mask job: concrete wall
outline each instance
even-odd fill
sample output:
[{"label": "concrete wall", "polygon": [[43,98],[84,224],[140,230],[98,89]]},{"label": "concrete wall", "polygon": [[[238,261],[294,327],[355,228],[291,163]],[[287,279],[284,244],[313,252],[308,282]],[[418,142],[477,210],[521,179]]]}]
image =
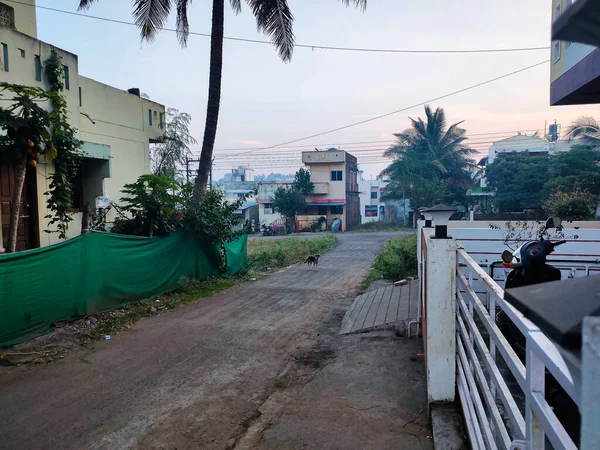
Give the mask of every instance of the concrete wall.
[{"label": "concrete wall", "polygon": [[[90,145],[101,144],[102,153],[109,158],[109,168],[99,164],[97,174],[88,173],[87,179],[94,185],[103,184],[103,193],[116,202],[121,196],[120,191],[124,184],[133,182],[141,175],[150,172],[149,143],[163,134],[161,123],[164,119],[164,106],[118,89],[79,75],[77,56],[19,32],[0,27],[0,42],[7,44],[9,49],[9,72],[0,70],[0,81],[33,86],[49,89],[42,69],[41,81],[36,80],[35,56],[39,54],[42,65],[50,56],[53,48],[58,52],[69,71],[69,89],[62,91],[68,106],[68,119],[71,125],[78,130],[78,137]],[[45,246],[58,242],[58,235],[44,232],[49,228],[48,221],[44,217],[49,214],[44,193],[50,188],[48,178],[54,171],[54,163],[47,163],[42,156],[37,167],[37,207],[40,246]],[[69,228],[68,237],[80,235],[81,213],[75,211]],[[148,110],[152,115],[152,126],[149,122]],[[84,187],[84,192],[92,193],[92,189]],[[95,123],[81,114],[88,114]],[[24,59],[20,50],[26,51]],[[109,214],[109,221],[115,216]]]},{"label": "concrete wall", "polygon": [[20,32],[35,38],[37,37],[36,12],[35,0],[19,0],[19,3],[9,2],[4,2],[0,1],[0,4],[5,5],[13,9],[14,13],[14,24],[16,29]]}]

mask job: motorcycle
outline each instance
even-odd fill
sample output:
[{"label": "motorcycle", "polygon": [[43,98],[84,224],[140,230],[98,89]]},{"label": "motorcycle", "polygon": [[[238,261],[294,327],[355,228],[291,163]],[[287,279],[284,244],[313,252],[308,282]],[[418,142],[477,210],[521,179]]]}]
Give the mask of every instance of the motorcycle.
[{"label": "motorcycle", "polygon": [[261,229],[262,236],[274,236],[274,231],[272,227],[270,226],[263,225],[262,224]]},{"label": "motorcycle", "polygon": [[[561,271],[547,263],[547,257],[554,252],[555,248],[566,243],[565,239],[553,242],[543,237],[546,231],[553,228],[560,229],[562,222],[560,218],[549,218],[538,240],[527,241],[521,245],[513,252],[506,250],[501,255],[505,270],[510,270],[506,278],[505,289],[509,289],[529,285],[561,280]],[[577,446],[579,439],[580,415],[576,405],[552,375],[546,370],[546,399],[553,408],[557,416]],[[525,363],[526,357],[526,338],[504,312],[500,311],[496,316],[496,323],[501,331],[515,351],[518,357]]]}]

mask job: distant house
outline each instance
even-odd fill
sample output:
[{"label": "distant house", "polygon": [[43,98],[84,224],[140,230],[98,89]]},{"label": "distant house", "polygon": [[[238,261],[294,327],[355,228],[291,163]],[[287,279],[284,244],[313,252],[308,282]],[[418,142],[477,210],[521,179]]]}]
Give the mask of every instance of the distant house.
[{"label": "distant house", "polygon": [[[231,181],[225,181],[217,187],[223,189],[225,200],[231,203],[248,195],[257,188],[258,182],[254,181],[254,177],[253,170],[245,167],[239,167],[231,170]],[[254,195],[250,195],[237,212],[236,210],[236,215],[242,216],[242,223],[240,227],[244,224],[247,219],[249,223],[255,223],[259,222],[259,205]]]},{"label": "distant house", "polygon": [[[45,77],[43,65],[54,50],[62,57],[65,87],[63,94],[67,102],[70,123],[78,132],[78,138],[83,141],[84,160],[79,175],[72,180],[74,195],[72,206],[74,220],[69,224],[68,238],[81,234],[81,210],[88,202],[93,210],[99,197],[107,197],[116,202],[121,196],[121,190],[125,184],[135,182],[140,175],[150,172],[149,145],[163,135],[165,110],[163,105],[141,97],[139,89],[122,90],[80,75],[78,56],[37,39],[36,10],[34,0],[11,3],[0,1],[0,40],[2,47],[0,54],[0,81],[49,89]],[[42,155],[36,168],[28,166],[21,210],[17,247],[18,251],[44,246],[58,242],[58,234],[44,232],[50,228],[46,217],[49,213],[44,193],[49,190],[48,176],[54,172],[54,163],[45,161]],[[15,165],[4,161],[0,166],[0,247],[6,246],[14,181]],[[114,212],[107,219],[112,219]]]},{"label": "distant house", "polygon": [[306,210],[298,218],[301,228],[308,228],[312,222],[321,217],[326,217],[328,228],[336,217],[341,220],[343,231],[351,231],[355,225],[360,224],[360,209],[358,179],[358,167],[356,157],[342,150],[331,149],[327,151],[311,151],[302,153],[302,161],[308,168],[311,175],[311,180],[315,187],[312,195],[306,197]]},{"label": "distant house", "polygon": [[262,182],[258,188],[258,193],[256,197],[258,205],[259,224],[272,225],[284,222],[280,213],[275,211],[273,204],[274,195],[277,188],[282,187],[287,188],[292,186],[293,182],[282,182],[278,181],[276,182]]},{"label": "distant house", "polygon": [[389,180],[383,177],[379,176],[374,180],[366,180],[362,178],[362,172],[359,170],[359,192],[361,219],[361,224],[372,222],[406,223],[411,225],[413,217],[413,213],[410,207],[408,199],[390,199],[386,198],[386,188],[389,184]]}]

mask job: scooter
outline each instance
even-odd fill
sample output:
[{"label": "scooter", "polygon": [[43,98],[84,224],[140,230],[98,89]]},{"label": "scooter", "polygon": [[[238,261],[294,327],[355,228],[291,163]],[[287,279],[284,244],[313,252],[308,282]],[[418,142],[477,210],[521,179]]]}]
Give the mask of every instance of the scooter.
[{"label": "scooter", "polygon": [[261,228],[262,236],[274,236],[274,231],[272,227],[270,226],[262,225]]},{"label": "scooter", "polygon": [[[561,271],[547,263],[547,257],[560,245],[565,244],[565,240],[555,242],[545,239],[541,236],[538,240],[525,242],[512,253],[506,250],[501,255],[505,269],[511,270],[507,277],[505,284],[505,289],[509,289],[523,286],[561,280]],[[514,324],[509,320],[505,313],[501,311],[496,316],[496,322],[500,329],[507,338],[521,359],[525,361],[525,338]],[[553,228],[559,228],[562,222],[560,218],[549,218],[543,231]]]},{"label": "scooter", "polygon": [[[505,289],[509,289],[529,285],[561,280],[561,271],[547,263],[547,256],[554,252],[555,248],[565,243],[565,240],[554,242],[543,238],[543,232],[538,240],[525,242],[512,253],[506,249],[502,254],[505,270],[509,270],[505,284]],[[550,373],[546,370],[546,398],[548,402],[554,409],[555,413],[574,442],[579,445],[579,438],[580,416],[577,406]],[[518,357],[525,363],[526,355],[526,339],[516,325],[512,323],[504,312],[500,311],[496,316],[496,322],[501,331],[515,351]],[[552,228],[560,228],[561,224],[560,218],[550,218],[546,223],[544,232]]]}]

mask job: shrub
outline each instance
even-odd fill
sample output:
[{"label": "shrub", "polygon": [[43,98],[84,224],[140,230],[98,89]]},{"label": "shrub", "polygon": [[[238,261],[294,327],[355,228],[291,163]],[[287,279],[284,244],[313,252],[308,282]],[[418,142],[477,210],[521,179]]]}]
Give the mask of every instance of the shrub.
[{"label": "shrub", "polygon": [[363,286],[379,279],[384,279],[396,281],[408,277],[413,276],[417,274],[417,240],[416,236],[406,236],[399,238],[387,241],[385,248],[377,255],[372,270],[365,280]]}]

